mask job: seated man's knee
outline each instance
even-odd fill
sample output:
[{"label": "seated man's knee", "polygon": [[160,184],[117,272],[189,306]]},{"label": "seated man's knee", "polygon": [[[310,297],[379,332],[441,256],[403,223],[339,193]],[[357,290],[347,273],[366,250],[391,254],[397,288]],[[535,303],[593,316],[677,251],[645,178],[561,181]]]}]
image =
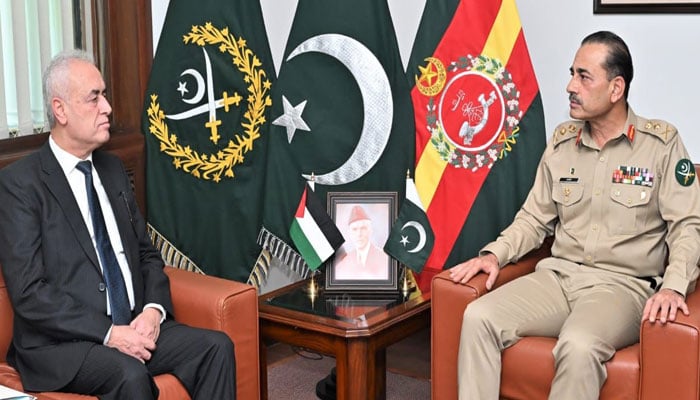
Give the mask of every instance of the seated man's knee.
[{"label": "seated man's knee", "polygon": [[209,335],[209,340],[212,346],[216,348],[223,353],[234,354],[234,344],[228,335],[222,332],[218,331],[213,331],[211,335]]},{"label": "seated man's knee", "polygon": [[479,298],[469,304],[466,308],[463,315],[463,329],[467,328],[470,329],[480,329],[486,326],[489,320],[489,316],[492,315],[492,311],[488,303]]},{"label": "seated man's knee", "polygon": [[235,370],[235,358],[234,345],[229,336],[222,332],[218,331],[209,331],[205,339],[207,342],[212,362],[219,364],[221,368],[231,369]]},{"label": "seated man's knee", "polygon": [[122,393],[140,393],[144,394],[151,393],[157,393],[156,390],[155,385],[147,368],[143,363],[135,359],[120,363],[113,366],[115,374],[119,376],[118,380],[120,383]]},{"label": "seated man's knee", "polygon": [[145,385],[149,384],[151,375],[145,367],[142,368],[138,366],[134,368],[122,369],[120,372],[124,381],[127,382],[131,382],[136,385]]},{"label": "seated man's knee", "polygon": [[605,343],[596,335],[582,331],[568,332],[560,336],[553,351],[554,357],[558,360],[565,357],[582,360],[587,360],[599,362],[606,361],[610,354],[614,353],[614,349],[609,345]]}]

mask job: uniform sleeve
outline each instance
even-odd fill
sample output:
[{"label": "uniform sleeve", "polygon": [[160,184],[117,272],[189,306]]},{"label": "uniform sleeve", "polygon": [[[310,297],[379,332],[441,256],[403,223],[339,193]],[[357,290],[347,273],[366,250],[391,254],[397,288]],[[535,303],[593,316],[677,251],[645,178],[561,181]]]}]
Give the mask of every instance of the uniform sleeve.
[{"label": "uniform sleeve", "polygon": [[548,166],[547,161],[553,152],[553,144],[551,141],[546,148],[539,164],[533,185],[523,205],[515,217],[511,225],[505,229],[495,241],[490,243],[483,248],[480,253],[493,253],[498,259],[501,267],[517,260],[542,244],[545,238],[553,233],[553,229],[557,219],[557,211],[556,206],[552,199],[552,178]]},{"label": "uniform sleeve", "polygon": [[666,241],[669,251],[668,264],[664,273],[661,288],[671,289],[686,295],[699,275],[698,264],[700,260],[700,185],[695,174],[695,169],[679,136],[675,135],[669,142],[668,152],[662,166],[663,172],[659,194],[659,207],[662,218],[666,221],[668,230]]}]

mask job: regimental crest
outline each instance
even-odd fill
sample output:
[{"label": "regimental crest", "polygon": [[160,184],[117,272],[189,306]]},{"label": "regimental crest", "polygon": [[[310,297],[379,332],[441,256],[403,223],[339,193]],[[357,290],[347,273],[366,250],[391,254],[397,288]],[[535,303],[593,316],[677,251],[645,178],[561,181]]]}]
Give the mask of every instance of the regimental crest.
[{"label": "regimental crest", "polygon": [[484,167],[491,168],[495,162],[507,156],[517,140],[522,112],[519,106],[520,94],[509,72],[500,60],[482,55],[476,56],[467,55],[451,62],[446,68],[440,59],[432,57],[426,58],[427,64],[420,68],[421,76],[416,78],[416,86],[420,93],[428,97],[426,124],[431,136],[430,141],[442,159],[453,167],[475,170]]},{"label": "regimental crest", "polygon": [[[173,167],[191,175],[195,178],[220,183],[222,176],[231,179],[235,177],[234,168],[243,162],[246,154],[253,150],[255,140],[261,137],[260,128],[266,123],[265,112],[272,104],[269,94],[272,85],[265,72],[259,59],[247,45],[246,41],[243,37],[235,38],[226,26],[220,30],[208,22],[204,26],[194,25],[183,38],[184,44],[202,47],[205,68],[204,75],[194,68],[189,68],[181,72],[181,77],[188,76],[194,79],[197,87],[192,96],[184,83],[180,81],[178,89],[183,102],[187,104],[187,110],[175,113],[168,113],[161,105],[157,94],[150,94],[150,103],[147,111],[149,122],[149,132],[160,142],[160,151],[171,157]],[[224,88],[215,87],[210,54],[213,50],[230,55],[232,64],[243,76],[243,80],[247,86],[247,97],[235,92],[230,93]],[[168,125],[169,121],[186,120],[203,114],[209,116],[201,126],[197,125],[195,132],[174,132]],[[239,126],[226,126],[216,114],[228,113],[235,107],[246,107]],[[187,143],[189,138],[202,134],[206,132],[212,145],[217,150],[200,150]]]}]

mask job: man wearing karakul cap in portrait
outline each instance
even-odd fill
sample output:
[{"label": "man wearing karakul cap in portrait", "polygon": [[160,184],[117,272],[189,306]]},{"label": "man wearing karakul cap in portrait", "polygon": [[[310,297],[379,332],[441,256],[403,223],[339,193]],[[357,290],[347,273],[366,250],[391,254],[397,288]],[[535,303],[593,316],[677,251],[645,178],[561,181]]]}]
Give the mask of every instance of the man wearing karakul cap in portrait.
[{"label": "man wearing karakul cap in portrait", "polygon": [[372,222],[365,210],[360,205],[355,205],[352,209],[348,221],[348,225],[350,229],[350,235],[355,247],[352,251],[348,252],[338,263],[335,268],[335,279],[344,280],[358,279],[359,280],[383,280],[388,279],[389,271],[388,265],[389,261],[388,256],[383,250],[371,242],[372,232]]}]

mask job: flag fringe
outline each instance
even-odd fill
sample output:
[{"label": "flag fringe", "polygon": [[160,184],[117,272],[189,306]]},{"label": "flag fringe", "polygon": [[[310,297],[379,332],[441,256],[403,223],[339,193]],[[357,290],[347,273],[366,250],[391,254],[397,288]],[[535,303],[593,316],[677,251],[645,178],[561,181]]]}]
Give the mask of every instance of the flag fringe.
[{"label": "flag fringe", "polygon": [[258,291],[263,283],[264,284],[267,280],[270,265],[272,256],[268,250],[262,249],[260,253],[251,272],[247,281],[247,284],[254,286]]},{"label": "flag fringe", "polygon": [[289,245],[264,227],[262,227],[258,236],[257,243],[265,250],[269,251],[271,255],[279,259],[294,272],[300,275],[304,279],[309,276],[310,270],[308,266],[300,254],[297,252]]},{"label": "flag fringe", "polygon": [[149,223],[147,226],[147,232],[153,244],[160,252],[163,259],[166,264],[173,267],[190,271],[202,274],[204,273],[196,264],[181,251],[178,249]]}]

